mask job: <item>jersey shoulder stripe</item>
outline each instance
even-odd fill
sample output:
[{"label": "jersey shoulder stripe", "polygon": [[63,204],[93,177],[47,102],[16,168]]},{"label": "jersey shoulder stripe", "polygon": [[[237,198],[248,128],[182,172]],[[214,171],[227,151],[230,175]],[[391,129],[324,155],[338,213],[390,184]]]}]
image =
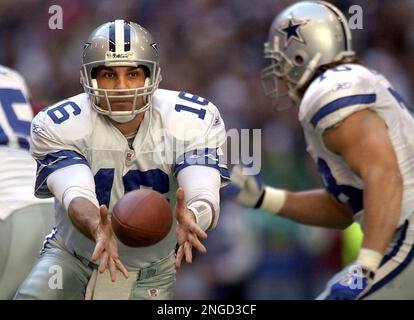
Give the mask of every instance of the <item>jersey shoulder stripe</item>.
[{"label": "jersey shoulder stripe", "polygon": [[299,113],[299,119],[304,126],[308,126],[321,132],[330,127],[338,123],[351,114],[359,110],[370,107],[378,100],[376,86],[382,78],[377,74],[362,66],[353,64],[346,65],[341,65],[326,71],[319,77],[315,79],[307,89],[301,103]]},{"label": "jersey shoulder stripe", "polygon": [[56,152],[47,154],[44,158],[36,159],[37,165],[37,169],[35,187],[35,195],[40,198],[52,197],[53,195],[49,190],[46,182],[48,176],[52,173],[57,170],[71,165],[78,164],[83,164],[89,166],[89,164],[85,157],[78,153],[74,151],[70,150],[63,150]]},{"label": "jersey shoulder stripe", "polygon": [[183,154],[177,158],[176,163],[174,167],[174,175],[177,176],[180,171],[185,168],[192,165],[198,165],[207,166],[218,170],[222,179],[230,179],[230,177],[227,166],[225,162],[224,155],[220,148],[206,148],[202,149],[189,151]]},{"label": "jersey shoulder stripe", "polygon": [[376,94],[361,94],[359,95],[355,95],[343,97],[337,99],[320,108],[313,116],[311,120],[313,127],[316,127],[320,120],[321,120],[325,117],[331,113],[343,108],[359,104],[366,104],[375,103],[376,99]]}]

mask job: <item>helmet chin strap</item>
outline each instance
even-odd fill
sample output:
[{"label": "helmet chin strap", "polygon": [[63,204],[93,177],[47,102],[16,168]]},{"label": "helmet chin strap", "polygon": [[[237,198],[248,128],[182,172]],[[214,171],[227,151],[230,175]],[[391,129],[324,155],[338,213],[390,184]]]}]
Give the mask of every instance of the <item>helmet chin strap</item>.
[{"label": "helmet chin strap", "polygon": [[293,86],[293,85],[289,83],[287,84],[289,89],[288,92],[288,94],[290,98],[294,104],[299,104],[301,100],[301,97],[299,95],[297,90],[298,90],[297,86]]}]

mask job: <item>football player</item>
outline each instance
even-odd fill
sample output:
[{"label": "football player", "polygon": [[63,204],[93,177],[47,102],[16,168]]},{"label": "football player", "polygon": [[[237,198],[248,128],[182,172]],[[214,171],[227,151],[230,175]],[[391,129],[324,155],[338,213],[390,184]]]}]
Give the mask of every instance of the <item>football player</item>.
[{"label": "football player", "polygon": [[22,76],[15,71],[0,65],[0,299],[11,299],[19,286],[28,274],[36,261],[37,257],[42,246],[42,240],[51,229],[53,221],[53,202],[49,200],[41,200],[34,197],[33,192],[36,170],[36,164],[29,152],[30,121],[33,117],[28,88]]},{"label": "football player", "polygon": [[[188,93],[159,89],[161,75],[156,44],[149,32],[138,24],[123,20],[117,20],[100,25],[90,36],[84,46],[81,82],[85,92],[57,103],[37,115],[32,123],[31,150],[38,164],[35,192],[38,197],[54,197],[56,208],[56,229],[45,246],[39,261],[16,294],[15,299],[172,299],[175,283],[176,264],[180,266],[182,259],[192,262],[192,246],[202,252],[207,250],[199,240],[207,236],[205,232],[216,225],[219,214],[219,191],[222,179],[228,178],[228,172],[222,158],[220,148],[226,137],[224,124],[216,107],[206,99]],[[129,247],[118,241],[112,231],[109,216],[115,203],[128,191],[141,188],[151,188],[165,195],[175,190],[178,182],[179,188],[176,193],[177,204],[175,214],[178,222],[164,239],[152,246],[136,248]],[[55,285],[50,286],[50,266],[60,266],[62,278],[60,287],[57,278]],[[177,236],[179,248],[175,259]]]},{"label": "football player", "polygon": [[[414,120],[398,91],[380,74],[361,65],[352,49],[351,32],[344,15],[333,5],[322,1],[303,1],[290,6],[276,16],[271,26],[264,52],[271,64],[262,71],[262,79],[266,95],[274,99],[276,109],[284,109],[288,106],[280,104],[287,95],[292,102],[299,105],[298,115],[306,139],[307,149],[315,162],[325,185],[325,189],[294,192],[261,185],[255,177],[247,175],[241,167],[235,167],[232,173],[233,188],[237,188],[236,201],[246,206],[258,208],[303,224],[344,229],[354,221],[361,223],[364,235],[361,249],[355,262],[345,268],[331,279],[318,299],[413,299],[414,258]],[[280,90],[281,84],[288,85],[285,93]]]}]

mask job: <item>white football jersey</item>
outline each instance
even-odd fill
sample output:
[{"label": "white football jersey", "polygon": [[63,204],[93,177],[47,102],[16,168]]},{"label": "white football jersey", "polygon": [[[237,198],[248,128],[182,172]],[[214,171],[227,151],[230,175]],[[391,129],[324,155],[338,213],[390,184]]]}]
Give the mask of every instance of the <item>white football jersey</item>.
[{"label": "white football jersey", "polygon": [[[85,164],[89,166],[95,179],[97,197],[99,204],[106,204],[111,212],[115,203],[127,192],[139,188],[151,188],[169,197],[171,201],[175,201],[176,176],[179,171],[189,165],[196,164],[211,166],[219,170],[223,178],[228,178],[228,172],[219,148],[224,144],[226,137],[225,127],[217,108],[207,100],[187,93],[158,89],[154,95],[152,106],[146,113],[130,149],[127,138],[109,122],[108,118],[97,113],[92,107],[87,94],[80,94],[51,106],[38,114],[32,122],[31,152],[39,164],[36,183],[36,196],[41,197],[53,196],[47,188],[46,180],[49,174],[61,168],[75,164]],[[118,241],[120,258],[129,269],[145,266],[166,256],[174,250],[176,242],[174,223],[168,235],[158,243],[152,246],[141,248],[127,247]],[[68,249],[86,258],[91,257],[95,244],[78,231],[72,224],[64,208],[55,200],[56,212],[57,236],[62,239]]]},{"label": "white football jersey", "polygon": [[354,219],[363,224],[363,182],[348,166],[343,158],[327,150],[323,142],[322,135],[326,129],[336,126],[347,117],[356,111],[368,108],[376,112],[385,122],[388,128],[389,135],[396,154],[404,185],[402,207],[399,222],[399,226],[414,210],[414,119],[401,97],[386,79],[381,75],[360,65],[352,64],[338,66],[327,71],[313,81],[307,90],[300,106],[299,119],[304,130],[308,150],[317,165],[326,189],[341,202],[349,204],[355,214]]},{"label": "white football jersey", "polygon": [[41,202],[46,202],[35,198],[33,194],[36,168],[36,164],[32,157],[28,151],[29,147],[30,123],[33,117],[33,112],[29,100],[29,95],[27,87],[23,78],[15,71],[0,65],[0,220],[6,219],[11,213],[19,209]]}]

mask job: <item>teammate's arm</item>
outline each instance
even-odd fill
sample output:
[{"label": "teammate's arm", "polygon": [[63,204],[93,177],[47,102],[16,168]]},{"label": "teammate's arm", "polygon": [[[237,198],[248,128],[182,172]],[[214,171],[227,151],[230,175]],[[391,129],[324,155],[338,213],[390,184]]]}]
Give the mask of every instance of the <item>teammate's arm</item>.
[{"label": "teammate's arm", "polygon": [[331,151],[343,157],[351,169],[362,179],[364,187],[364,196],[363,200],[364,208],[364,235],[362,247],[379,253],[377,260],[382,256],[388,245],[396,228],[400,213],[402,199],[403,183],[395,153],[388,134],[387,126],[380,116],[369,109],[366,109],[355,113],[345,119],[339,126],[327,131],[324,135],[324,143]]},{"label": "teammate's arm", "polygon": [[[355,113],[346,118],[340,125],[325,132],[324,137],[324,142],[328,149],[343,157],[352,170],[362,179],[364,186],[364,238],[362,246],[377,253],[376,258],[377,264],[389,243],[394,232],[399,216],[402,197],[402,179],[400,174],[396,157],[389,138],[387,128],[383,120],[374,112],[367,109]],[[248,207],[253,207],[277,214],[301,223],[329,227],[346,228],[352,221],[352,211],[346,206],[339,203],[324,190],[315,190],[303,192],[289,192],[267,186],[263,187],[254,177],[243,175],[238,168],[232,170],[231,180],[240,190],[235,201]]]},{"label": "teammate's arm", "polygon": [[234,201],[245,207],[260,209],[267,212],[287,218],[299,223],[324,227],[343,229],[350,225],[353,221],[353,213],[351,209],[338,201],[324,189],[316,189],[308,191],[298,192],[292,192],[274,188],[270,186],[265,186],[258,175],[254,176],[248,173],[248,168],[244,168],[240,165],[235,165],[231,172],[231,184],[222,189],[222,198],[234,199]]},{"label": "teammate's arm", "polygon": [[299,192],[290,192],[286,191],[286,199],[282,208],[278,213],[278,215],[292,220],[296,222],[305,224],[331,228],[344,229],[354,222],[352,218],[353,214],[352,210],[345,205],[340,203],[330,194],[324,189],[316,189],[314,190]]},{"label": "teammate's arm", "polygon": [[[325,132],[324,142],[328,149],[342,156],[352,171],[361,178],[364,186],[363,202],[364,206],[363,242],[356,263],[343,278],[332,284],[327,299],[357,299],[369,290],[375,279],[375,274],[380,265],[384,253],[392,237],[397,225],[401,209],[403,182],[394,150],[389,137],[386,124],[378,114],[368,109],[364,109],[351,115],[336,127]],[[362,286],[353,287],[346,285],[357,280]]]}]

